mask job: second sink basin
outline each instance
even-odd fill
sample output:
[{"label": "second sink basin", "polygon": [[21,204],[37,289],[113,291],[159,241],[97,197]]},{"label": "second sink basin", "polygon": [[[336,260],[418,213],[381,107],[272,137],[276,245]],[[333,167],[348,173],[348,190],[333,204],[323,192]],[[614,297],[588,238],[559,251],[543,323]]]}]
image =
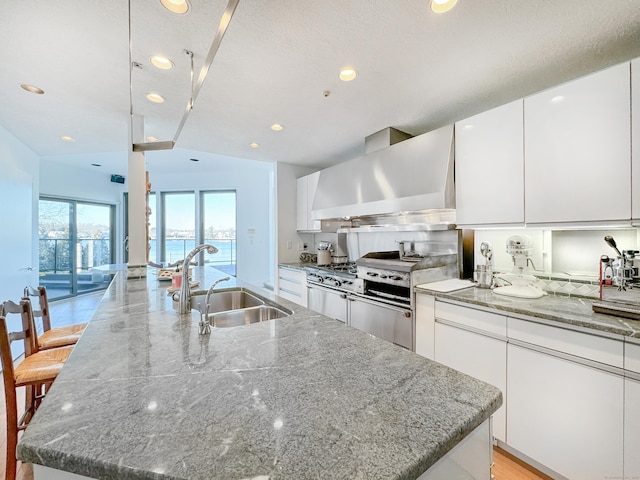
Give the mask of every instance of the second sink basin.
[{"label": "second sink basin", "polygon": [[[233,310],[244,309],[264,305],[263,301],[257,297],[246,291],[238,289],[211,293],[209,297],[209,313],[212,314]],[[206,292],[191,295],[191,307],[196,309],[204,313],[206,310]]]},{"label": "second sink basin", "polygon": [[260,306],[222,312],[217,314],[209,314],[209,322],[215,327],[220,328],[241,326],[288,316],[290,314],[283,310],[269,305],[262,305]]}]

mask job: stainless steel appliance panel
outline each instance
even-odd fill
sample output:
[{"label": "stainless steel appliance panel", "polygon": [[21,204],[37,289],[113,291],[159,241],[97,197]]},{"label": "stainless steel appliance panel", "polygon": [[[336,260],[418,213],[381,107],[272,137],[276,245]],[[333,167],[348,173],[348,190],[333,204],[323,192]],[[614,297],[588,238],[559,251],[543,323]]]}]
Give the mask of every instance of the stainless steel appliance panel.
[{"label": "stainless steel appliance panel", "polygon": [[343,292],[338,291],[316,285],[307,284],[308,298],[308,308],[331,318],[347,323],[348,316],[347,295]]},{"label": "stainless steel appliance panel", "polygon": [[397,307],[359,297],[350,295],[348,298],[349,302],[350,323],[352,327],[371,334],[379,338],[386,340],[403,347],[409,350],[413,350],[413,318],[411,310]]}]

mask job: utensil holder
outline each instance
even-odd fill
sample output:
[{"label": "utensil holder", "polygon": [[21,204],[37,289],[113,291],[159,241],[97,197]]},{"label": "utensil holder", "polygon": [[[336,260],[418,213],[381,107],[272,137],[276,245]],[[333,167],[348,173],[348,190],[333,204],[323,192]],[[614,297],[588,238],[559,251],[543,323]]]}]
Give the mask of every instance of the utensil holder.
[{"label": "utensil holder", "polygon": [[331,255],[331,251],[329,250],[318,250],[317,253],[317,264],[320,265],[328,265],[332,263]]}]

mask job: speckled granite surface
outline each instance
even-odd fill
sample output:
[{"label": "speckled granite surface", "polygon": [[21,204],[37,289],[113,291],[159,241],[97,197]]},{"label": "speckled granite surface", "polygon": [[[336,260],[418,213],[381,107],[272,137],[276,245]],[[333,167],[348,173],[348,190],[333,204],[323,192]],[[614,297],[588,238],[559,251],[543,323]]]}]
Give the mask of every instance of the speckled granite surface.
[{"label": "speckled granite surface", "polygon": [[[253,287],[249,288],[295,311],[291,317],[236,328],[216,329],[208,336],[200,336],[190,314],[180,318],[173,312],[165,287],[153,278],[126,281],[120,273],[18,445],[19,459],[95,478],[143,479],[242,479],[246,478],[415,479],[500,406],[502,398],[498,389]],[[223,274],[209,267],[196,269],[195,277],[206,287]]]},{"label": "speckled granite surface", "polygon": [[[438,298],[457,300],[465,303],[487,307],[509,313],[515,313],[558,322],[569,325],[594,329],[599,331],[640,340],[640,321],[592,312],[592,300],[579,297],[568,297],[560,295],[548,295],[538,299],[521,299],[495,295],[490,289],[469,288],[448,293],[435,293]],[[426,288],[418,286],[415,291],[435,294]]]}]

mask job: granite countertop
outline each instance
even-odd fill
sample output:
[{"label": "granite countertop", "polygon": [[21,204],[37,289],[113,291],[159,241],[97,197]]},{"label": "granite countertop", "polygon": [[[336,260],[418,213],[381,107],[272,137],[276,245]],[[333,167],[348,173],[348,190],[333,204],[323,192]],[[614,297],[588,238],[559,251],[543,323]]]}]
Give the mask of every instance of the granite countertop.
[{"label": "granite countertop", "polygon": [[448,299],[498,310],[503,312],[519,314],[558,322],[566,325],[586,328],[634,339],[640,339],[640,321],[621,317],[593,312],[592,307],[593,300],[588,298],[563,296],[550,294],[538,299],[523,299],[503,296],[494,294],[492,290],[473,287],[446,293],[435,293],[428,289],[428,284],[418,286],[414,289],[417,293],[424,292],[443,299]]},{"label": "granite countertop", "polygon": [[[209,336],[198,336],[197,316],[175,314],[165,287],[154,278],[126,280],[119,272],[106,293],[104,299],[18,445],[18,459],[94,478],[144,479],[343,478],[415,479],[502,405],[501,392],[494,387],[299,306],[252,285],[247,288],[294,311],[290,317],[235,328],[213,329]],[[203,289],[225,274],[210,267],[194,268],[194,275]],[[219,286],[233,287],[233,281]]]},{"label": "granite countertop", "polygon": [[318,266],[316,262],[295,262],[293,263],[280,263],[279,266],[293,269],[302,270],[307,267],[316,267]]}]

